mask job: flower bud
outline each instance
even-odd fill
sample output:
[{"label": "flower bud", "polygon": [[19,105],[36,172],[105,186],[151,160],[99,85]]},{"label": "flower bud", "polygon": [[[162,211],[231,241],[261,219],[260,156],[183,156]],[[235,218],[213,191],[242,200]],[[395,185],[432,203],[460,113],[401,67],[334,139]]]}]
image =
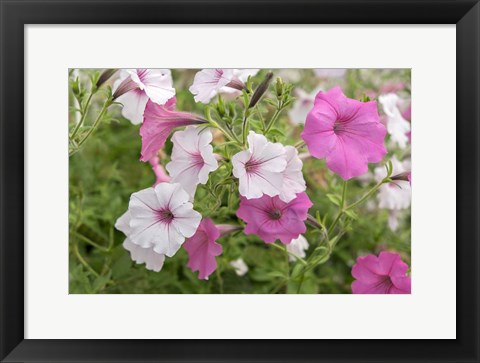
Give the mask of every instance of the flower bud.
[{"label": "flower bud", "polygon": [[283,80],[279,77],[277,77],[275,85],[276,90],[276,94],[279,99],[282,96],[283,92]]},{"label": "flower bud", "polygon": [[273,72],[268,72],[264,80],[260,84],[255,91],[250,101],[248,108],[250,108],[254,107],[263,95],[267,90],[270,83],[273,77]]},{"label": "flower bud", "polygon": [[411,177],[411,172],[409,171],[406,172],[404,172],[391,177],[391,180],[410,181]]},{"label": "flower bud", "polygon": [[109,79],[116,73],[117,69],[105,69],[100,76],[96,83],[96,87],[99,88],[100,88],[102,84],[103,84]]}]

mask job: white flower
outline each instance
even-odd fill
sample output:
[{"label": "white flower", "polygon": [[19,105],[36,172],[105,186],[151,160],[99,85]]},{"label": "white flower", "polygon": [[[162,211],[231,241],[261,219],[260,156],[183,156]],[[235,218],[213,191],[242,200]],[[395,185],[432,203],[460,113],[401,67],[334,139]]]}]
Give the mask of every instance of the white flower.
[{"label": "white flower", "polygon": [[283,173],[287,165],[286,154],[285,148],[280,143],[272,143],[267,140],[265,136],[250,131],[248,137],[249,148],[234,155],[232,159],[233,169],[233,175],[239,179],[239,190],[240,194],[248,199],[260,198],[264,193],[272,197],[281,194],[283,183]]},{"label": "white flower", "polygon": [[407,144],[408,140],[407,134],[411,128],[410,123],[404,119],[398,107],[399,102],[402,102],[397,95],[393,93],[390,93],[379,96],[379,101],[387,117],[387,130],[391,137],[392,141],[396,143],[401,148],[405,148]]},{"label": "white flower", "polygon": [[[165,259],[165,255],[156,253],[151,247],[145,248],[139,246],[132,243],[132,241],[128,237],[123,241],[123,246],[126,250],[130,252],[132,260],[139,264],[145,263],[147,269],[153,271],[158,272],[162,269]],[[115,228],[123,233],[128,236],[131,232],[130,223],[131,218],[129,212],[127,211],[119,218],[115,224]]]},{"label": "white flower", "polygon": [[165,166],[170,175],[172,182],[180,183],[185,190],[190,196],[191,201],[195,194],[196,187],[199,183],[204,184],[208,181],[209,173],[218,168],[218,163],[213,153],[213,149],[210,144],[213,138],[212,134],[210,130],[193,126],[189,126],[183,131],[178,131],[174,133],[171,139],[173,143],[173,147],[171,161]]},{"label": "white flower", "polygon": [[132,194],[130,200],[128,212],[131,218],[129,223],[130,231],[127,236],[134,244],[144,248],[152,248],[157,253],[172,257],[178,250],[184,242],[186,238],[193,236],[197,229],[201,219],[201,215],[193,209],[192,205],[189,201],[189,194],[177,183],[160,183],[154,188],[148,188]]},{"label": "white flower", "polygon": [[287,161],[286,167],[283,173],[283,182],[281,192],[278,197],[283,201],[287,203],[296,198],[296,194],[305,191],[306,185],[303,175],[302,171],[303,163],[301,159],[299,158],[297,149],[292,146],[285,146],[285,157]]},{"label": "white flower", "polygon": [[[411,201],[411,187],[408,181],[397,180],[388,184],[384,184],[380,187],[378,195],[379,203],[379,207],[391,210],[401,210],[410,207]],[[395,156],[391,160],[393,168],[393,175],[399,174],[410,170],[410,161],[400,162]],[[377,167],[375,170],[375,176],[378,181],[382,180],[386,175],[386,169],[383,167]],[[394,225],[393,220],[391,225]]]},{"label": "white flower", "polygon": [[175,95],[175,90],[173,87],[173,83],[170,70],[166,69],[127,69],[120,71],[120,77],[113,87],[117,90],[123,89],[117,100],[123,104],[122,115],[134,124],[139,124],[143,122],[143,114],[147,103],[149,99],[160,105],[164,104]]},{"label": "white flower", "polygon": [[314,73],[315,73],[317,77],[324,78],[340,78],[344,76],[346,72],[346,69],[339,68],[329,69],[326,68],[322,69],[314,69]]},{"label": "white flower", "polygon": [[[308,241],[306,239],[303,235],[299,235],[299,237],[295,239],[294,239],[288,244],[286,246],[288,252],[300,258],[302,258],[306,257],[306,250],[308,249],[309,245]],[[290,261],[293,262],[297,259],[293,256],[289,256]]]},{"label": "white flower", "polygon": [[244,276],[248,271],[249,270],[248,267],[242,258],[237,258],[239,259],[230,262],[230,265],[234,268],[235,272],[238,276]]},{"label": "white flower", "polygon": [[313,109],[315,97],[319,90],[317,89],[313,92],[309,94],[303,90],[298,88],[294,90],[296,99],[294,103],[292,108],[288,112],[290,120],[295,124],[304,124],[308,113]]},{"label": "white flower", "polygon": [[253,77],[258,73],[259,69],[233,69],[233,76],[231,82],[236,82],[236,87],[231,87],[233,84],[228,85],[223,87],[220,89],[220,93],[235,93],[239,91],[239,89],[237,88],[243,87],[245,82],[247,81],[249,76]]},{"label": "white flower", "polygon": [[226,69],[217,68],[213,69],[203,69],[195,74],[193,85],[189,89],[194,96],[195,102],[201,102],[206,104],[217,94],[220,89],[228,84],[233,78],[234,74],[232,69]]}]

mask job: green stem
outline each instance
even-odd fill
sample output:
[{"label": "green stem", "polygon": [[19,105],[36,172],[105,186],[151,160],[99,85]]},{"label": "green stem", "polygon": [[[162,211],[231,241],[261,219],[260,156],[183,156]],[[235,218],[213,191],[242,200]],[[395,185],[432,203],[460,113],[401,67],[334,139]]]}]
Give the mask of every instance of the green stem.
[{"label": "green stem", "polygon": [[337,215],[335,219],[332,223],[328,230],[328,234],[331,234],[334,229],[336,225],[339,221],[345,211],[344,206],[345,206],[346,196],[347,186],[347,182],[345,179],[343,182],[342,197],[340,206],[340,210]]},{"label": "green stem", "polygon": [[285,244],[284,249],[285,253],[286,271],[286,282],[285,291],[288,295],[288,287],[290,279],[290,271],[289,254],[289,250],[288,252],[287,247]]},{"label": "green stem", "polygon": [[80,253],[78,249],[78,244],[74,242],[74,246],[73,246],[75,254],[81,263],[93,274],[97,277],[100,275],[86,262],[86,261]]},{"label": "green stem", "polygon": [[82,113],[81,117],[79,121],[75,127],[71,135],[70,134],[70,139],[74,140],[73,139],[83,124],[83,123],[88,112],[89,105],[93,96],[94,92],[91,92],[82,111]]},{"label": "green stem", "polygon": [[111,98],[108,98],[105,102],[101,110],[93,124],[86,135],[79,141],[77,150],[79,149],[88,138],[96,129],[100,123],[103,118],[104,115],[108,108],[112,103],[112,102]]},{"label": "green stem", "polygon": [[392,180],[389,177],[385,178],[377,184],[368,192],[361,198],[357,201],[350,205],[345,207],[344,210],[348,210],[352,209],[356,207],[371,197],[382,185],[391,181]]},{"label": "green stem", "polygon": [[109,248],[103,247],[89,239],[89,238],[77,232],[74,232],[77,237],[84,242],[104,252],[108,252],[110,251]]},{"label": "green stem", "polygon": [[247,141],[247,136],[248,122],[248,118],[247,111],[245,111],[244,119],[243,122],[242,126],[242,130],[243,146],[246,147]]},{"label": "green stem", "polygon": [[264,132],[264,135],[268,133],[271,128],[274,125],[283,109],[283,106],[279,104],[278,108],[277,109],[272,117],[268,123],[266,128]]}]

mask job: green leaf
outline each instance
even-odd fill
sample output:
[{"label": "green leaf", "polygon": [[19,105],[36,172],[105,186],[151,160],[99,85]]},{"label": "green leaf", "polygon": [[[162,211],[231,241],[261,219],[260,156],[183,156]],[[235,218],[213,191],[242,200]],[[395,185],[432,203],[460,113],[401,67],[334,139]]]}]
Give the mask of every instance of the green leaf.
[{"label": "green leaf", "polygon": [[334,204],[338,206],[342,205],[341,204],[341,197],[339,195],[335,194],[327,193],[326,195],[329,200]]}]

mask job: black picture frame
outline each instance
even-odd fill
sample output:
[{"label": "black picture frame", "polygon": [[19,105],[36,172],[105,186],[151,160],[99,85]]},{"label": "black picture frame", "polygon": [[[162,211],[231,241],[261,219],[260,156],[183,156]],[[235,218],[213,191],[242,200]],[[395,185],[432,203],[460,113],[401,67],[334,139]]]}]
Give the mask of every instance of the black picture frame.
[{"label": "black picture frame", "polygon": [[[116,0],[78,1],[58,0],[0,0],[1,32],[1,60],[0,91],[1,96],[0,221],[1,290],[0,295],[0,358],[2,362],[167,362],[218,362],[423,362],[480,362],[479,346],[479,200],[480,46],[480,5],[477,0],[407,0],[403,1],[373,0],[283,0],[271,1],[265,0],[223,1],[207,0],[127,1]],[[181,24],[187,24],[394,24],[456,24],[457,98],[456,138],[457,215],[457,339],[451,340],[134,340],[24,340],[24,202],[24,177],[31,177],[24,174],[24,25],[29,24]],[[453,169],[438,172],[453,173]]]}]

